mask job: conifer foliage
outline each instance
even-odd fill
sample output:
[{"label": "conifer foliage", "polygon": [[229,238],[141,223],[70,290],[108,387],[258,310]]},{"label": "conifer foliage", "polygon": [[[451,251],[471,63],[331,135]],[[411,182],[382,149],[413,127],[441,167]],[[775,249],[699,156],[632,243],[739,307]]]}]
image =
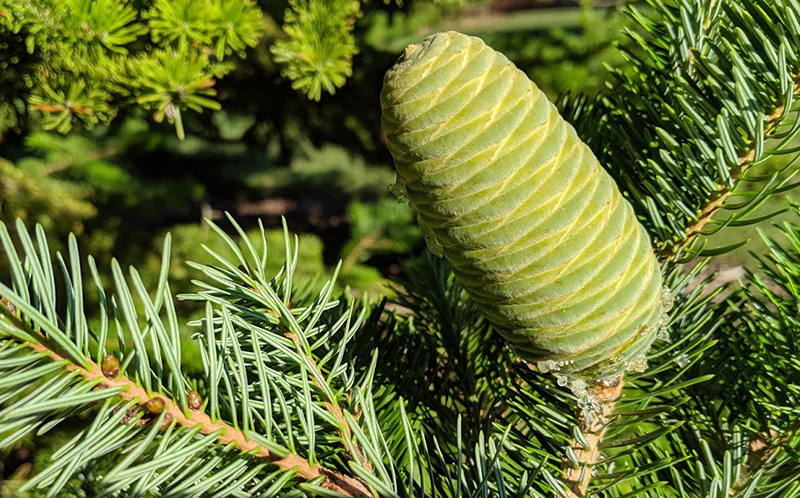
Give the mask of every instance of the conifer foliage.
[{"label": "conifer foliage", "polygon": [[[77,0],[59,1],[37,0],[13,0],[0,3],[0,28],[3,34],[24,46],[37,59],[26,75],[29,79],[29,105],[42,116],[42,128],[68,132],[77,122],[88,126],[111,120],[123,103],[139,105],[152,112],[157,121],[165,119],[175,124],[178,134],[183,135],[181,113],[187,110],[218,109],[220,104],[213,99],[215,81],[230,69],[225,63],[227,57],[255,44],[264,31],[261,11],[247,0],[228,2],[213,0],[157,0],[142,9],[124,0]],[[141,43],[147,35],[153,43]]]},{"label": "conifer foliage", "polygon": [[[725,296],[700,275],[704,265],[685,265],[695,255],[712,256],[730,248],[707,248],[704,236],[724,226],[740,226],[757,221],[751,214],[764,200],[793,186],[778,174],[755,179],[752,166],[772,156],[799,153],[788,145],[800,129],[795,100],[800,69],[800,2],[793,0],[651,0],[628,12],[638,25],[630,34],[639,47],[626,55],[630,66],[611,76],[610,90],[595,99],[564,97],[559,108],[609,172],[656,244],[664,286],[661,326],[643,372],[627,372],[623,379],[577,379],[538,371],[508,349],[442,259],[429,254],[406,263],[392,303],[335,295],[335,271],[317,293],[294,278],[303,262],[287,229],[283,248],[253,243],[231,217],[228,221],[241,243],[214,224],[213,228],[235,256],[229,259],[209,250],[208,261],[191,263],[198,275],[194,294],[173,297],[168,278],[170,239],[166,240],[159,282],[148,290],[136,270],[113,262],[106,282],[92,257],[83,257],[73,237],[64,253],[50,251],[43,227],[0,226],[0,245],[11,274],[0,279],[0,448],[7,449],[23,438],[40,437],[69,420],[86,421],[65,445],[54,449],[47,467],[16,488],[20,496],[247,497],[251,496],[552,497],[791,497],[800,495],[800,429],[797,304],[800,269],[800,221],[787,223],[778,237],[767,237],[759,268],[751,268],[746,282]],[[118,99],[131,93],[178,123],[168,104],[207,107],[210,89],[201,79],[257,38],[254,7],[219,2],[202,16],[185,6],[198,1],[154,2],[145,9],[94,10],[103,2],[54,2],[49,10],[26,0],[0,3],[2,20],[44,56],[53,32],[21,25],[33,16],[47,21],[70,42],[70,52],[37,61],[32,99],[59,129],[66,122],[110,119]],[[114,81],[93,85],[91,57],[100,53],[96,64],[149,65],[150,81],[182,81],[184,93]],[[177,300],[197,302],[204,313],[187,323],[202,360],[199,372],[184,366]],[[292,74],[303,91],[331,90],[308,67]],[[146,30],[160,49],[138,54],[134,40]],[[290,19],[298,38],[316,21],[299,15]],[[49,64],[61,65],[80,77],[59,79],[46,71]],[[265,272],[270,257],[284,262],[277,275]],[[763,186],[753,191],[740,190],[745,179]],[[238,27],[236,33],[222,30],[221,18]],[[297,1],[290,6],[299,10],[314,3]],[[350,31],[339,24],[341,40]]]},{"label": "conifer foliage", "polygon": [[310,99],[320,101],[323,90],[331,95],[337,88],[342,86],[351,73],[351,61],[357,50],[353,30],[356,18],[360,13],[360,0],[292,0],[284,20],[285,24],[284,28],[287,38],[277,41],[273,48],[276,60],[284,65],[284,74],[293,81],[293,87],[306,93]]},{"label": "conifer foliage", "polygon": [[0,31],[3,71],[12,71],[25,85],[3,88],[2,116],[6,117],[5,127],[15,126],[25,118],[27,106],[34,112],[42,129],[66,132],[77,124],[89,127],[111,121],[122,109],[140,107],[152,114],[155,120],[173,123],[179,136],[184,134],[182,112],[220,109],[215,89],[215,83],[233,69],[236,59],[269,34],[276,60],[283,65],[285,74],[299,90],[318,101],[323,91],[333,94],[351,73],[352,57],[356,52],[353,28],[361,6],[358,0],[297,0],[291,2],[285,14],[281,31],[276,23],[251,0],[150,0],[142,2],[126,0],[2,0],[0,4]]}]

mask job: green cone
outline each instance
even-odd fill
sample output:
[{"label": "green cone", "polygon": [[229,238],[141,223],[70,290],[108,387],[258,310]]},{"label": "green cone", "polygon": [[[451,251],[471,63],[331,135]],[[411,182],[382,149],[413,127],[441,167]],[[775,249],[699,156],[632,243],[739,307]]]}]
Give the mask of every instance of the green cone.
[{"label": "green cone", "polygon": [[588,148],[537,87],[507,59],[478,39],[450,31],[430,36],[417,45],[411,45],[386,75],[381,95],[382,120],[397,170],[398,183],[416,213],[431,250],[449,260],[457,278],[490,321],[523,358],[565,372],[597,377],[619,373],[648,349],[655,337],[661,309],[662,277],[647,234],[611,179]]}]

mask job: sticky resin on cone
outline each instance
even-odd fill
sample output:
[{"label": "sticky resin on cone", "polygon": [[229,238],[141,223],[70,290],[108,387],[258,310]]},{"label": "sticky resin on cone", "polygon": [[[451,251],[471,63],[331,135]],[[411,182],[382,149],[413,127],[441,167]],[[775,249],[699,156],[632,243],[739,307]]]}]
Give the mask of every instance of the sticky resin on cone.
[{"label": "sticky resin on cone", "polygon": [[489,320],[521,356],[545,369],[587,378],[603,378],[620,373],[630,365],[641,368],[642,357],[655,338],[661,310],[662,278],[645,229],[639,224],[629,203],[621,196],[614,181],[538,87],[501,54],[486,46],[480,39],[453,32],[435,34],[408,48],[386,75],[381,95],[382,121],[398,174],[394,192],[401,192],[413,208],[431,250],[449,260],[456,277]]}]

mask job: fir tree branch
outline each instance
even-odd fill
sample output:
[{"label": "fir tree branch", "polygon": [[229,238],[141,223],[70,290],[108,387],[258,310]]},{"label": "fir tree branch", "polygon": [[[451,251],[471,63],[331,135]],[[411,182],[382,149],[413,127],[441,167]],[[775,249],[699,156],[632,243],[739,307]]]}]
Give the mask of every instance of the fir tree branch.
[{"label": "fir tree branch", "polygon": [[[328,399],[325,404],[327,409],[334,417],[338,422],[340,435],[344,443],[352,442],[352,447],[354,452],[366,470],[371,472],[372,468],[369,462],[364,456],[357,442],[352,441],[352,430],[349,424],[344,417],[342,409],[334,399]],[[323,386],[325,382],[323,374],[318,368],[316,360],[310,355],[307,355],[308,360],[313,369],[312,378],[314,382],[324,393],[326,390]],[[286,337],[290,339],[302,350],[302,343],[297,335],[287,331]]]},{"label": "fir tree branch", "polygon": [[[586,496],[591,481],[593,468],[598,459],[600,452],[599,448],[611,419],[611,415],[617,402],[621,396],[623,385],[623,379],[621,375],[618,382],[614,385],[601,384],[589,388],[587,395],[589,402],[581,408],[580,415],[581,422],[579,429],[583,436],[584,441],[580,441],[577,437],[573,437],[570,446],[579,463],[578,467],[569,459],[564,460],[565,481],[568,487],[567,494],[570,498],[582,498]],[[556,494],[556,498],[561,495]]]},{"label": "fir tree branch", "polygon": [[[200,426],[200,433],[209,435],[220,430],[219,442],[226,445],[231,443],[244,452],[253,452],[254,456],[270,460],[275,466],[284,470],[298,469],[297,475],[307,480],[311,480],[326,476],[322,486],[338,493],[356,498],[367,498],[373,495],[359,480],[310,463],[302,457],[293,454],[282,457],[247,439],[243,432],[234,428],[222,421],[213,422],[209,416],[199,411],[183,412],[175,401],[168,401],[164,409],[167,410],[167,417],[187,428]],[[126,377],[107,378],[98,364],[89,359],[89,369],[73,364],[66,365],[67,370],[77,372],[86,379],[92,381],[103,380],[99,388],[120,387],[124,389],[118,396],[128,401],[135,401],[142,404],[154,397],[147,394],[145,390]],[[27,343],[37,353],[48,356],[52,361],[62,361],[64,358],[44,344]]]},{"label": "fir tree branch", "polygon": [[[686,227],[686,237],[676,242],[662,253],[661,261],[663,262],[671,259],[682,250],[688,248],[703,233],[703,229],[717,211],[735,191],[735,187],[732,189],[723,184],[719,189],[717,194],[698,212],[696,221]],[[731,172],[731,177],[735,185],[739,183],[747,169],[754,163],[756,152],[755,146],[739,157],[740,168]],[[781,125],[783,115],[785,111],[785,104],[779,104],[768,118],[764,136],[767,137]],[[794,96],[800,95],[800,76],[795,76],[795,83]]]},{"label": "fir tree branch", "polygon": [[[717,194],[710,198],[706,205],[697,213],[697,220],[686,227],[686,236],[683,240],[677,241],[663,254],[662,262],[669,259],[682,250],[689,247],[702,233],[703,229],[720,207],[722,207],[734,190],[722,183]],[[756,154],[756,150],[753,146],[749,151],[741,154],[739,162],[740,168],[731,172],[731,178],[736,186],[748,168],[753,164]],[[768,137],[780,124],[785,110],[785,103],[777,105],[776,109],[768,116],[764,137]],[[688,53],[688,61],[690,68],[694,70],[694,50],[690,49]],[[703,24],[703,32],[708,31],[712,24],[712,18],[707,18]],[[800,83],[795,76],[794,96],[800,94]],[[712,0],[709,4],[707,12],[714,11],[718,0]]]},{"label": "fir tree branch", "polygon": [[[256,457],[268,460],[277,467],[284,470],[297,469],[296,475],[306,480],[313,480],[324,476],[323,487],[341,494],[355,498],[369,498],[373,496],[363,483],[357,479],[310,463],[298,455],[292,454],[282,457],[247,439],[243,431],[236,429],[222,421],[212,421],[210,417],[201,411],[183,411],[173,400],[168,400],[163,409],[167,411],[166,420],[171,420],[187,428],[199,427],[199,432],[203,434],[211,434],[219,431],[218,441],[224,445],[233,444],[243,452],[251,452]],[[71,362],[64,367],[68,370],[76,372],[89,381],[103,382],[97,387],[101,389],[119,387],[123,389],[118,396],[128,401],[134,401],[142,405],[154,397],[165,397],[148,395],[147,391],[126,377],[109,378],[104,375],[101,366],[88,358],[86,368],[80,366],[60,355],[44,341],[38,343],[26,342],[31,349],[55,362],[67,360]],[[26,330],[24,324],[13,316],[6,314],[19,329]],[[37,333],[28,331],[32,336]]]},{"label": "fir tree branch", "polygon": [[[787,115],[796,95],[800,65],[797,30],[800,7],[797,3],[751,1],[729,2],[706,0],[675,2],[653,0],[646,11],[631,5],[627,10],[638,30],[629,31],[631,46],[622,48],[622,56],[635,67],[635,75],[615,70],[610,91],[593,102],[582,97],[565,103],[563,112],[606,166],[658,244],[657,250],[664,261],[676,261],[701,256],[711,256],[734,246],[708,250],[696,239],[731,225],[741,227],[753,221],[744,218],[772,194],[785,191],[784,186],[755,192],[732,192],[743,177],[743,169],[782,152],[798,130],[792,125],[773,150],[764,150],[765,138],[774,138],[775,127],[796,123]],[[727,200],[732,194],[738,198],[736,212],[721,220],[713,216],[719,209],[733,208]]]}]

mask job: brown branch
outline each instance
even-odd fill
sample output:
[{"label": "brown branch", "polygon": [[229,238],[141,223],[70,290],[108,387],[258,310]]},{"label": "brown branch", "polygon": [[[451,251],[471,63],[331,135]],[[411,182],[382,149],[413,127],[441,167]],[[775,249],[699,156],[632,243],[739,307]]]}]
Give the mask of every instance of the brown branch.
[{"label": "brown branch", "polygon": [[599,446],[602,441],[609,423],[615,404],[620,397],[623,387],[623,379],[621,375],[619,381],[613,386],[602,384],[590,387],[588,391],[588,395],[592,401],[593,410],[590,414],[586,412],[587,408],[582,409],[580,415],[580,430],[589,446],[584,446],[577,438],[573,438],[570,447],[577,458],[579,464],[576,468],[571,460],[564,459],[565,481],[568,487],[567,493],[570,498],[585,498],[591,480],[593,468],[598,459],[600,451]]},{"label": "brown branch", "polygon": [[[174,401],[168,400],[165,409],[175,422],[187,428],[198,427],[201,434],[209,434],[219,431],[218,441],[223,445],[233,444],[243,452],[251,452],[256,457],[268,460],[274,465],[283,470],[297,470],[297,475],[306,480],[312,480],[324,476],[323,487],[353,498],[372,498],[372,494],[360,480],[310,463],[299,455],[293,454],[282,457],[247,439],[244,433],[221,421],[213,422],[209,416],[199,411],[190,411],[189,417]],[[126,377],[109,378],[105,377],[100,366],[89,359],[89,368],[85,369],[78,365],[71,363],[64,367],[69,370],[77,372],[88,381],[101,381],[104,388],[119,387],[124,389],[116,396],[143,404],[152,398],[145,390]],[[37,352],[55,361],[60,361],[66,359],[44,343],[28,343],[27,345]],[[25,328],[21,322],[15,320],[15,325]]]}]

